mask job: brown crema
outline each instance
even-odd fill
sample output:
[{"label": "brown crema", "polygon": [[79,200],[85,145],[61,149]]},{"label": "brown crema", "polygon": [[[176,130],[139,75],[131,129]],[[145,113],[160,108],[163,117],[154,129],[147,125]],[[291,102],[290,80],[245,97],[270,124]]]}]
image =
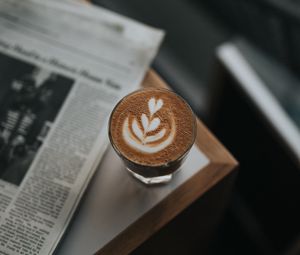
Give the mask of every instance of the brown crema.
[{"label": "brown crema", "polygon": [[141,165],[148,166],[158,166],[165,165],[182,157],[190,148],[194,142],[196,129],[195,117],[189,105],[180,97],[171,91],[164,89],[151,88],[136,91],[123,98],[116,106],[111,115],[109,126],[110,138],[116,150],[120,155],[128,160]]}]

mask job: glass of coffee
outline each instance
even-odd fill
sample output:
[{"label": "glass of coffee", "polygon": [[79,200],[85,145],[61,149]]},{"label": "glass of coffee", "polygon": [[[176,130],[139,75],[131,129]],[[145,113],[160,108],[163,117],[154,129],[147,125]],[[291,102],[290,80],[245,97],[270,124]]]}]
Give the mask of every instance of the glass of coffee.
[{"label": "glass of coffee", "polygon": [[196,138],[196,119],[194,114],[190,107],[185,100],[173,92],[166,89],[150,88],[138,90],[126,96],[116,105],[111,114],[109,122],[109,138],[114,149],[124,162],[128,171],[135,177],[141,181],[147,184],[163,183],[171,180],[173,174],[179,169],[191,148]]}]

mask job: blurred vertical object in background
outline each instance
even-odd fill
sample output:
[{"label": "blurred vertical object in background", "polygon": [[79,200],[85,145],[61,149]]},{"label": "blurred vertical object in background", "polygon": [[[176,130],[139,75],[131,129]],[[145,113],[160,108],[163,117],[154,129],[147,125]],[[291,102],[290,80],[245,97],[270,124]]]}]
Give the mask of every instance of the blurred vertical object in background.
[{"label": "blurred vertical object in background", "polygon": [[216,17],[221,20],[236,33],[242,35],[254,43],[268,53],[286,65],[297,74],[300,67],[300,2],[293,0],[283,1],[279,0],[226,0],[221,1],[215,0],[191,0],[202,4],[204,4],[211,13]]},{"label": "blurred vertical object in background", "polygon": [[296,91],[293,87],[299,80],[291,72],[263,54],[243,40],[237,40],[220,46],[217,51],[217,59],[218,63],[215,75],[215,90],[213,94],[212,111],[210,115],[212,128],[217,135],[239,159],[241,165],[234,200],[232,201],[231,212],[250,240],[256,247],[260,254],[300,254],[300,225],[298,219],[300,212],[300,184],[300,135],[298,119],[293,116],[298,108],[291,113],[290,108],[292,101],[289,97],[291,91]]}]

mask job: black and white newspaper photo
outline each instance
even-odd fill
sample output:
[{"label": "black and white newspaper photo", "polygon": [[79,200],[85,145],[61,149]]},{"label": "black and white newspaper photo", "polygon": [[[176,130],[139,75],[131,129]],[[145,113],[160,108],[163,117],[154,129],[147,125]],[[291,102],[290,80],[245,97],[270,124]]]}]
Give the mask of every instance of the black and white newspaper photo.
[{"label": "black and white newspaper photo", "polygon": [[67,10],[66,5],[57,2],[32,0],[1,0],[0,6],[0,177],[0,254],[52,254],[60,241],[88,184],[94,173],[108,145],[107,130],[107,118],[114,104],[127,93],[137,89],[157,51],[163,37],[163,32],[136,22],[100,8],[89,15],[88,7],[82,11],[74,5]]},{"label": "black and white newspaper photo", "polygon": [[38,67],[15,58],[0,53],[0,63],[1,71],[0,82],[1,86],[0,103],[0,179],[18,186],[22,181],[39,149],[43,142],[71,88],[74,80]]}]

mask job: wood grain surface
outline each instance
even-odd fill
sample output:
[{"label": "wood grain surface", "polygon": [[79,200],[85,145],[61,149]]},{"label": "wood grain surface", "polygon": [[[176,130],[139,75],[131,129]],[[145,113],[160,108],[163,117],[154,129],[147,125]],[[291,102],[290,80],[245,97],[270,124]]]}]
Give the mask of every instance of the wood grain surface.
[{"label": "wood grain surface", "polygon": [[[234,158],[214,136],[210,132],[198,118],[197,123],[197,133],[196,144],[200,149],[210,160],[209,165],[189,179],[163,200],[156,206],[105,246],[97,252],[98,255],[107,254],[114,254],[118,255],[123,254],[127,254],[132,251],[156,232],[188,206],[197,199],[235,170],[238,164]],[[159,87],[168,88],[165,82],[151,69],[146,75],[142,85],[145,87]]]}]

